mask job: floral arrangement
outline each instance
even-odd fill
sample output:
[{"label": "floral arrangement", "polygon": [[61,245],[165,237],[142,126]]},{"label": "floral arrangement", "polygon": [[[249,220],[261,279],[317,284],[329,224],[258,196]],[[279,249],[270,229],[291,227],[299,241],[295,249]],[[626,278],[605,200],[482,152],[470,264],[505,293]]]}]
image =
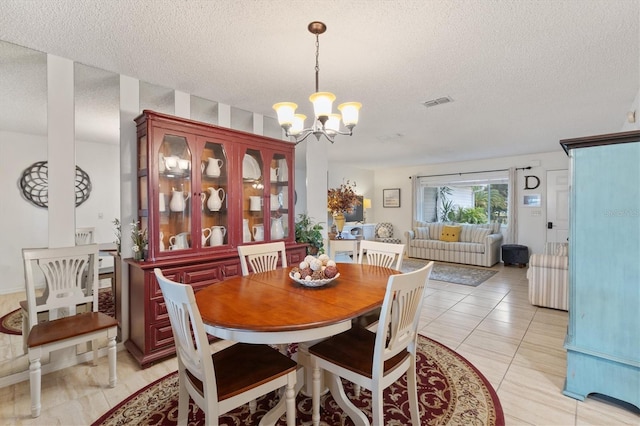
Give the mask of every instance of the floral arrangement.
[{"label": "floral arrangement", "polygon": [[115,242],[117,246],[117,254],[120,255],[121,251],[121,224],[118,218],[115,218],[112,223],[113,223],[114,227],[114,233],[116,237],[116,241]]},{"label": "floral arrangement", "polygon": [[140,223],[141,222],[137,221],[130,224],[131,228],[131,238],[133,243],[132,250],[136,259],[143,259],[143,250],[146,250],[148,245],[148,237],[146,228],[145,230],[140,229]]},{"label": "floral arrangement", "polygon": [[354,207],[360,204],[360,202],[355,191],[356,183],[351,184],[348,179],[345,183],[341,184],[338,188],[333,188],[328,190],[328,198],[327,203],[328,209],[332,214],[343,213],[352,213]]}]

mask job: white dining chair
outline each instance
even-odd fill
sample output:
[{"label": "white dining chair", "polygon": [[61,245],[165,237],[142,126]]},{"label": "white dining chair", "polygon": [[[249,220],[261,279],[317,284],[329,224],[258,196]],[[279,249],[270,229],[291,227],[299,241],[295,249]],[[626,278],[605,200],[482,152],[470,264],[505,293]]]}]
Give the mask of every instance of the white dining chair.
[{"label": "white dining chair", "polygon": [[75,244],[79,245],[94,244],[95,228],[93,227],[79,227],[81,228],[76,228],[75,233]]},{"label": "white dining chair", "polygon": [[266,345],[237,343],[212,354],[205,328],[191,286],[174,282],[164,277],[160,269],[156,268],[154,272],[160,286],[167,308],[177,352],[179,381],[178,425],[187,425],[190,397],[205,412],[205,424],[210,425],[218,425],[218,417],[223,414],[269,392],[285,387],[283,396],[286,400],[286,417],[288,426],[295,426],[295,404],[296,362]]},{"label": "white dining chair", "polygon": [[238,251],[240,258],[242,275],[245,276],[250,273],[249,266],[252,273],[264,272],[276,269],[280,260],[281,267],[287,268],[286,251],[284,241],[270,243],[256,244],[238,246]]},{"label": "white dining chair", "polygon": [[[361,264],[366,261],[367,264],[391,268],[397,270],[401,269],[405,244],[386,243],[375,241],[361,240],[357,262]],[[376,328],[376,323],[380,315],[380,309],[378,308],[355,319],[354,322],[371,329]],[[356,386],[356,395],[360,391]]]},{"label": "white dining chair", "polygon": [[[93,364],[97,360],[98,341],[106,339],[109,370],[109,386],[114,387],[116,383],[116,341],[118,323],[116,319],[98,311],[98,246],[94,244],[59,248],[23,249],[26,293],[27,297],[26,304],[23,308],[23,332],[25,333],[30,375],[31,412],[33,417],[39,417],[41,408],[41,392],[42,358],[46,359],[51,352],[64,348],[88,343],[93,353]],[[36,284],[43,275],[46,289],[41,296],[36,296]],[[84,309],[88,306],[93,307],[87,312],[79,313],[80,308]],[[42,315],[46,316],[44,321],[39,320]]]},{"label": "white dining chair", "polygon": [[347,253],[347,255],[351,257],[353,263],[357,262],[358,251],[357,253],[358,240],[354,239],[336,239],[332,240],[329,240],[328,244],[329,252],[328,254],[330,258],[336,260],[338,253]]},{"label": "white dining chair", "polygon": [[397,270],[401,269],[405,245],[403,244],[386,243],[375,241],[363,240],[360,241],[360,245],[357,263],[363,263],[365,254],[368,264],[396,269]]},{"label": "white dining chair", "polygon": [[372,397],[372,425],[384,425],[383,391],[402,377],[406,371],[408,397],[412,425],[420,425],[417,391],[416,356],[417,332],[425,287],[434,264],[430,262],[425,267],[412,272],[390,276],[388,282],[376,333],[365,328],[355,327],[314,345],[309,348],[313,370],[312,415],[313,426],[319,425],[320,385],[321,370],[324,370],[327,384],[338,405],[346,412],[356,425],[370,425],[366,415],[345,397],[341,377],[371,391]]}]

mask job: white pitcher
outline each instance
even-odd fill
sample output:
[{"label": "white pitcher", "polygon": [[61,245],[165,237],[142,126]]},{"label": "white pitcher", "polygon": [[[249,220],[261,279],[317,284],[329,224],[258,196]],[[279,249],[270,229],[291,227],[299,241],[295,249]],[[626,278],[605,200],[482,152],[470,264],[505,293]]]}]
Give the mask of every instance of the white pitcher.
[{"label": "white pitcher", "polygon": [[219,177],[221,173],[221,168],[223,164],[223,160],[210,157],[207,161],[206,168],[204,172],[207,177]]},{"label": "white pitcher", "polygon": [[282,207],[283,207],[282,200],[282,194],[280,193],[278,194],[271,194],[270,199],[270,210],[273,211],[277,210]]},{"label": "white pitcher", "polygon": [[189,248],[188,238],[189,232],[184,232],[174,236],[169,237],[170,250],[186,249]]},{"label": "white pitcher", "polygon": [[249,242],[251,242],[252,236],[251,232],[249,228],[249,219],[243,219],[243,241],[244,243]]},{"label": "white pitcher", "polygon": [[250,201],[250,211],[261,211],[261,197],[259,196],[251,196],[249,197]]},{"label": "white pitcher", "polygon": [[211,230],[210,239],[211,237],[210,244],[212,246],[219,246],[224,244],[224,237],[226,234],[226,228],[223,226],[213,226],[212,228],[211,226]]},{"label": "white pitcher", "polygon": [[164,235],[162,231],[160,231],[159,234],[159,247],[160,251],[165,251],[166,248],[163,239],[164,239]]},{"label": "white pitcher", "polygon": [[225,192],[223,188],[218,188],[208,187],[210,194],[209,198],[207,202],[207,206],[210,211],[218,211],[221,209],[225,196]]},{"label": "white pitcher", "polygon": [[264,225],[262,224],[258,224],[253,226],[253,237],[255,241],[264,241]]},{"label": "white pitcher", "polygon": [[159,193],[159,212],[165,212],[166,210],[165,194],[163,193]]},{"label": "white pitcher", "polygon": [[282,218],[278,218],[272,218],[271,223],[271,239],[274,240],[280,239],[284,238],[284,230],[282,222]]},{"label": "white pitcher", "polygon": [[186,200],[188,200],[190,196],[190,193],[186,193],[182,191],[172,190],[172,196],[170,202],[170,210],[174,212],[181,212],[185,210],[186,204]]},{"label": "white pitcher", "polygon": [[208,240],[211,234],[211,229],[209,228],[204,228],[203,230],[202,228],[201,246],[204,247],[205,247]]}]

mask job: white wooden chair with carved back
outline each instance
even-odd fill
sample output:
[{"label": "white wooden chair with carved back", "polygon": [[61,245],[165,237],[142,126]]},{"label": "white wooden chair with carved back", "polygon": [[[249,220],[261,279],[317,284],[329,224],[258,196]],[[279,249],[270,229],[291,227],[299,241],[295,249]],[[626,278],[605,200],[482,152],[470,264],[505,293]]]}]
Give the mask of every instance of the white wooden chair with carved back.
[{"label": "white wooden chair with carved back", "polygon": [[412,272],[390,276],[388,282],[377,329],[375,333],[365,328],[357,326],[314,345],[309,348],[313,370],[312,421],[315,426],[319,425],[320,378],[322,369],[326,372],[326,381],[337,403],[357,426],[369,425],[367,416],[346,398],[342,384],[341,377],[359,386],[369,389],[372,395],[372,426],[384,425],[383,391],[407,373],[407,389],[412,425],[420,425],[417,389],[416,359],[418,327],[424,292],[433,266],[433,261],[424,267]]},{"label": "white wooden chair with carved back", "polygon": [[95,231],[95,227],[79,227],[81,228],[76,228],[75,233],[75,245],[85,245],[94,243]]},{"label": "white wooden chair with carved back", "polygon": [[401,269],[405,246],[404,244],[387,243],[368,240],[361,240],[360,245],[358,259],[358,263],[363,263],[366,255],[366,263],[372,265],[381,266],[399,270]]},{"label": "white wooden chair with carved back", "polygon": [[[41,360],[53,351],[86,343],[90,344],[95,365],[98,349],[97,344],[100,339],[106,339],[109,369],[109,386],[114,387],[116,383],[116,350],[117,320],[98,311],[98,246],[93,244],[70,247],[57,248],[23,249],[26,295],[26,309],[23,308],[23,324],[30,367],[31,412],[33,417],[39,417],[41,405],[40,401],[42,368]],[[36,287],[43,277],[45,288],[41,297],[36,294]],[[78,313],[78,307],[93,307],[87,312]],[[46,313],[46,321],[41,321],[38,316],[42,313]]]},{"label": "white wooden chair with carved back", "polygon": [[287,266],[286,253],[284,241],[269,243],[238,246],[238,251],[240,258],[242,275],[247,276],[251,272],[255,273],[260,272],[264,272],[278,268],[278,260],[281,264],[281,267],[286,268]]},{"label": "white wooden chair with carved back", "polygon": [[166,305],[176,346],[179,380],[178,425],[186,425],[189,412],[189,397],[205,412],[205,424],[210,425],[218,425],[218,416],[270,392],[284,388],[281,398],[286,398],[286,417],[288,426],[295,426],[295,393],[294,389],[297,377],[297,363],[266,345],[237,343],[212,354],[207,335],[191,286],[174,282],[164,277],[160,269],[156,268],[154,272],[162,292]]}]

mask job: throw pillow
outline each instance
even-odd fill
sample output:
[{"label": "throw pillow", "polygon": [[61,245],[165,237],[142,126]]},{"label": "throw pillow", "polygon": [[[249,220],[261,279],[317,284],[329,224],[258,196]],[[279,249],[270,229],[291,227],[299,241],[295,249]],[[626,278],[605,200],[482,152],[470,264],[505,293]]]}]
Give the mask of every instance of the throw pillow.
[{"label": "throw pillow", "polygon": [[380,227],[378,230],[378,237],[381,238],[388,238],[390,235],[389,229],[385,227]]},{"label": "throw pillow", "polygon": [[440,236],[440,241],[453,242],[458,242],[460,236],[461,230],[461,226],[449,226],[445,225]]},{"label": "throw pillow", "polygon": [[471,241],[474,243],[484,243],[487,236],[491,234],[491,229],[485,228],[475,228],[472,232],[472,236]]},{"label": "throw pillow", "polygon": [[429,227],[418,227],[414,229],[415,238],[418,239],[424,239],[428,240],[429,238]]}]

